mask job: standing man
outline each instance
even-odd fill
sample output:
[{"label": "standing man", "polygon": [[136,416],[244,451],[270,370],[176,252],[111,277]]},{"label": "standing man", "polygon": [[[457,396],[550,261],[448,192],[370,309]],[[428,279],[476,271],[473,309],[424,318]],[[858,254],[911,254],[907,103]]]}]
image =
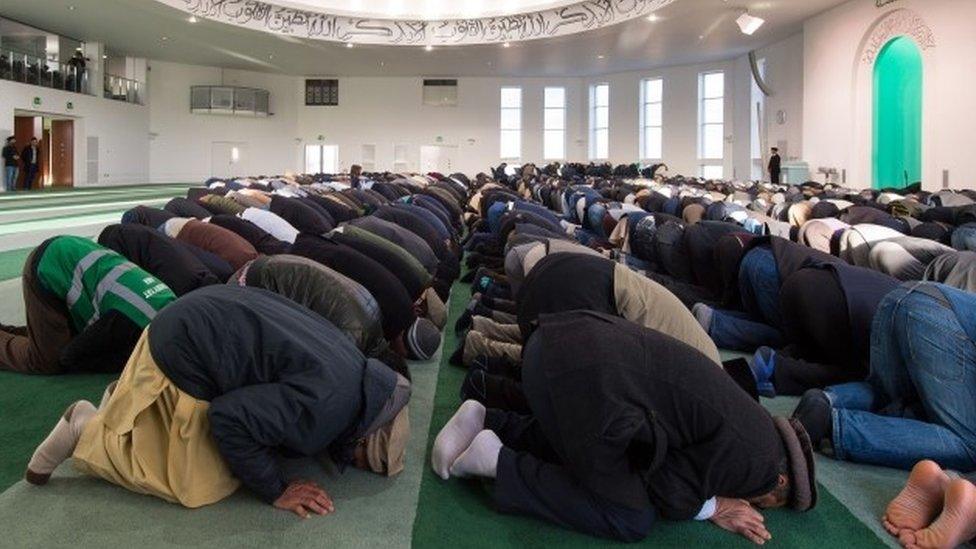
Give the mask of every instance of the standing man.
[{"label": "standing man", "polygon": [[2,150],[2,155],[5,167],[4,174],[4,188],[7,192],[15,190],[16,183],[18,175],[18,161],[20,157],[16,148],[16,141],[14,136],[11,136],[6,139],[5,145]]},{"label": "standing man", "polygon": [[779,149],[775,147],[771,148],[772,154],[769,162],[768,169],[771,183],[778,185],[781,181],[781,158],[779,154]]},{"label": "standing man", "polygon": [[32,189],[34,181],[40,169],[40,148],[38,138],[31,138],[29,145],[25,147],[22,153],[22,159],[25,171],[24,188],[26,190]]}]

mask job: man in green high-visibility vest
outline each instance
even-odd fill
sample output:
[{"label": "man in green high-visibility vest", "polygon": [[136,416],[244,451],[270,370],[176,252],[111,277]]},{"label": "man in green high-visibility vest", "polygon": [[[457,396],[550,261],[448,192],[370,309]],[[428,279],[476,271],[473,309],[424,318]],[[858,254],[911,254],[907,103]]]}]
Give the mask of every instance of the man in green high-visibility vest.
[{"label": "man in green high-visibility vest", "polygon": [[71,236],[59,236],[45,241],[28,256],[23,273],[23,286],[27,327],[0,326],[0,369],[35,374],[53,374],[75,372],[115,372],[121,370],[139,337],[158,311],[176,299],[171,289],[153,275],[138,267],[119,254],[86,238]]}]

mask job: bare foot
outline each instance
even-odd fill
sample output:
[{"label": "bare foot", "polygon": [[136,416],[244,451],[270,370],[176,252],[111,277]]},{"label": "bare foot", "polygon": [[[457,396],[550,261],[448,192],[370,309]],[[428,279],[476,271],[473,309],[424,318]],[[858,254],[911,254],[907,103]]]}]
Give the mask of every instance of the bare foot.
[{"label": "bare foot", "polygon": [[976,537],[976,486],[963,479],[954,479],[950,483],[945,493],[944,509],[938,519],[930,526],[916,532],[904,530],[899,537],[903,546],[908,549],[952,549]]},{"label": "bare foot", "polygon": [[890,534],[897,536],[904,530],[918,531],[931,524],[941,512],[945,491],[950,479],[935,462],[927,460],[916,464],[905,487],[889,505],[883,518],[884,527]]}]

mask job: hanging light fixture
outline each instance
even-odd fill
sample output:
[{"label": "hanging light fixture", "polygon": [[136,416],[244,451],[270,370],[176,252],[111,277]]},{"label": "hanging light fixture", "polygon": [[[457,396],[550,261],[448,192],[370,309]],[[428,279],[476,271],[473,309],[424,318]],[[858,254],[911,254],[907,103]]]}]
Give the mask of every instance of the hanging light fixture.
[{"label": "hanging light fixture", "polygon": [[751,36],[765,23],[764,19],[758,17],[752,16],[747,12],[743,12],[737,19],[736,21],[742,33]]}]

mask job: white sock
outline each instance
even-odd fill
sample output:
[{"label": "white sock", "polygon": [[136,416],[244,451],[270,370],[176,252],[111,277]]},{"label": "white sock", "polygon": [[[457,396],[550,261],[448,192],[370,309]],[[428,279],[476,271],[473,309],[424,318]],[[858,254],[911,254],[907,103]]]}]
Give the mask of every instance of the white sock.
[{"label": "white sock", "polygon": [[709,333],[712,319],[713,309],[703,303],[698,303],[693,306],[692,311],[693,314],[705,331],[707,333]]},{"label": "white sock", "polygon": [[469,400],[463,403],[458,410],[436,437],[432,453],[432,467],[435,473],[445,480],[449,479],[451,466],[458,457],[484,428],[486,409],[480,402]]},{"label": "white sock", "polygon": [[470,445],[457,459],[450,468],[450,473],[454,476],[462,478],[471,477],[495,478],[497,474],[497,466],[499,458],[499,454],[503,444],[494,432],[489,430],[483,430],[475,438]]},{"label": "white sock", "polygon": [[85,426],[98,410],[90,402],[82,400],[75,403],[69,407],[48,436],[37,448],[28,464],[26,477],[28,481],[34,484],[44,484],[56,468],[72,455]]}]

